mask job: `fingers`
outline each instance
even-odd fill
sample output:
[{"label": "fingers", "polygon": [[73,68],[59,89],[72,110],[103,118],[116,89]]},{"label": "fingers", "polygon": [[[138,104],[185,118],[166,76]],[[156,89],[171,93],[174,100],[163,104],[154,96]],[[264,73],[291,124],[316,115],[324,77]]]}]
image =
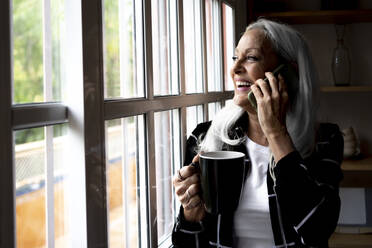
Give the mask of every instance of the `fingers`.
[{"label": "fingers", "polygon": [[199,194],[200,190],[200,184],[192,184],[179,198],[179,199],[182,205],[185,206],[191,202],[189,201],[195,201],[194,198],[200,198]]},{"label": "fingers", "polygon": [[273,99],[273,103],[281,101],[280,105],[283,105],[283,99],[286,103],[288,99],[287,86],[283,78],[279,73],[278,78],[274,77],[273,73],[271,72],[266,72],[265,75],[267,79],[267,80],[258,79],[251,87],[252,92],[254,93],[257,100],[264,99],[265,99],[270,103],[271,103]]},{"label": "fingers", "polygon": [[179,169],[178,171],[177,178],[181,181],[185,180],[185,179],[182,175]]},{"label": "fingers", "polygon": [[267,79],[267,80],[260,79],[256,80],[255,84],[250,87],[252,91],[255,95],[256,99],[263,98],[261,97],[266,97],[266,98],[279,96],[278,89],[278,81],[271,72],[266,72],[265,75]]},{"label": "fingers", "polygon": [[197,155],[192,159],[192,164],[185,166],[178,170],[173,179],[173,183],[175,190],[177,196],[182,205],[186,209],[190,209],[194,208],[198,206],[203,203],[200,196],[199,197],[200,189],[199,167],[194,164],[199,163],[199,155]]},{"label": "fingers", "polygon": [[271,95],[271,91],[269,83],[268,83],[261,79],[258,79],[255,83],[259,88],[262,93],[262,97],[266,96],[270,96]]},{"label": "fingers", "polygon": [[[271,91],[269,83],[268,83],[261,79],[257,79],[259,80],[256,80],[255,84],[251,86],[252,91],[254,94],[256,98],[257,104],[257,108],[260,109],[263,107],[268,110],[271,110],[272,105],[272,100],[273,100]],[[266,108],[269,107],[271,108]]]},{"label": "fingers", "polygon": [[200,154],[198,154],[193,158],[192,163],[198,163],[200,158]]},{"label": "fingers", "polygon": [[178,197],[180,202],[185,209],[191,209],[197,206],[201,203],[201,199],[199,195],[200,191],[200,185],[199,178],[197,174],[194,174],[183,181],[175,185],[175,190],[176,194]]},{"label": "fingers", "polygon": [[194,176],[189,177],[183,181],[182,182],[178,182],[174,183],[175,191],[175,192],[179,197],[183,195],[186,191],[187,190],[188,190],[190,186],[195,184],[199,184],[200,180],[198,175],[196,174],[192,175]]},{"label": "fingers", "polygon": [[190,199],[188,203],[187,204],[183,204],[184,209],[189,210],[199,206],[202,204],[202,201],[199,195],[194,196],[196,197],[190,198]]},{"label": "fingers", "polygon": [[177,172],[175,176],[174,175],[173,183],[176,183],[184,181],[189,177],[196,173],[197,172],[197,168],[194,166],[185,166],[178,170]]},{"label": "fingers", "polygon": [[189,177],[194,174],[198,171],[198,167],[197,165],[199,162],[199,154],[193,157],[192,164],[188,165],[190,166],[185,166],[178,170],[176,175],[174,178],[173,183],[177,183],[185,180]]},{"label": "fingers", "polygon": [[271,90],[271,94],[274,95],[276,94],[279,95],[279,87],[277,78],[275,77],[274,76],[272,72],[266,72],[265,75],[269,80],[269,85]]},{"label": "fingers", "polygon": [[251,89],[256,99],[256,100],[260,98],[262,98],[263,94],[261,91],[260,86],[259,88],[258,84],[254,83],[256,84],[251,85]]}]

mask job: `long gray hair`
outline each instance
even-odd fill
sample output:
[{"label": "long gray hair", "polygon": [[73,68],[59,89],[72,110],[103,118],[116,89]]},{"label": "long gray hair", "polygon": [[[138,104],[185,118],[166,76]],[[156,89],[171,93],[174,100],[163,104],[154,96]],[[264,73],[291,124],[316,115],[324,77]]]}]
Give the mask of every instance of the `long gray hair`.
[{"label": "long gray hair", "polygon": [[[262,30],[271,43],[278,56],[289,62],[298,64],[299,81],[297,86],[295,99],[291,99],[289,108],[286,115],[286,123],[287,129],[296,149],[305,157],[309,155],[313,149],[315,128],[314,111],[314,92],[313,85],[316,85],[318,79],[316,70],[311,57],[310,51],[304,39],[300,33],[287,25],[264,19],[261,19],[249,25],[243,35],[248,31],[254,29]],[[232,139],[229,136],[229,131],[235,123],[244,112],[244,110],[234,104],[230,104],[220,111],[213,120],[211,126],[199,147],[200,151],[206,151],[221,150],[223,143],[234,145],[240,144],[246,138]]]}]

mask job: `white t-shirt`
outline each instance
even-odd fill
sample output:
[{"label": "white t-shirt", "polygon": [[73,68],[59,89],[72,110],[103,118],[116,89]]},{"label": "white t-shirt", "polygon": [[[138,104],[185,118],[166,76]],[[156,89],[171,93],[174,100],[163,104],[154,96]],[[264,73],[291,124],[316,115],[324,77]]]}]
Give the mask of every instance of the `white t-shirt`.
[{"label": "white t-shirt", "polygon": [[234,216],[234,224],[235,242],[234,247],[242,248],[244,247],[251,248],[274,247],[274,241],[271,224],[269,209],[267,185],[267,171],[270,158],[270,152],[269,148],[255,143],[248,138],[246,143],[251,163],[251,168],[246,180],[241,200]]}]

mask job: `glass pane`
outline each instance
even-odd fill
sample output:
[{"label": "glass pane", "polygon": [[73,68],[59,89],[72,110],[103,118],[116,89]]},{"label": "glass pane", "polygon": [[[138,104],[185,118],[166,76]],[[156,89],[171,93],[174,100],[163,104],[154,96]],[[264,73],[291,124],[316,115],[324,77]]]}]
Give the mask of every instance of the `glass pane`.
[{"label": "glass pane", "polygon": [[203,77],[202,50],[202,41],[201,30],[202,26],[201,17],[201,4],[200,0],[191,0],[187,1],[183,1],[183,8],[184,30],[184,46],[185,68],[185,73],[186,93],[198,93],[203,92]]},{"label": "glass pane", "polygon": [[208,87],[208,91],[222,91],[222,80],[221,65],[222,61],[221,46],[220,25],[219,4],[219,0],[205,0],[206,32],[207,55]]},{"label": "glass pane", "polygon": [[103,36],[104,44],[104,72],[105,98],[125,97],[123,98],[144,97],[144,84],[143,75],[144,71],[142,25],[142,0],[104,0],[103,12],[104,18]]},{"label": "glass pane", "polygon": [[59,101],[63,98],[64,74],[64,66],[63,62],[64,46],[65,18],[65,7],[64,0],[47,1],[33,0],[13,0],[13,24],[12,28],[13,32],[13,49],[12,53],[13,57],[13,103],[24,103],[54,101]]},{"label": "glass pane", "polygon": [[[47,209],[53,214],[49,215],[55,217],[48,222],[55,224],[48,230],[54,230],[54,240],[48,242],[54,242],[55,247],[67,247],[68,227],[68,203],[66,199],[65,184],[66,174],[66,162],[64,158],[66,157],[67,129],[65,125],[57,125],[52,127],[48,127],[51,132],[48,134],[47,128],[38,128],[15,131],[15,151],[16,197],[16,228],[17,247],[46,247],[47,237],[47,218],[46,200],[50,197],[52,201],[51,209]],[[52,178],[48,179],[46,171],[46,165],[53,170]],[[52,180],[53,189],[47,190],[47,180]],[[46,161],[49,161],[48,166]]]},{"label": "glass pane", "polygon": [[234,34],[233,13],[233,9],[229,6],[224,3],[222,3],[222,7],[223,29],[223,37],[224,59],[224,76],[225,90],[234,90],[233,83],[233,82],[230,75],[230,68],[232,67],[233,63],[232,56],[233,58],[235,44],[234,46]]},{"label": "glass pane", "polygon": [[158,244],[159,245],[165,241],[170,237],[176,216],[176,205],[172,181],[172,177],[176,169],[180,168],[180,127],[179,110],[171,110],[167,111],[154,113],[155,123],[155,138],[156,142],[155,151],[156,173],[156,185],[157,207],[157,222]]},{"label": "glass pane", "polygon": [[154,95],[170,95],[179,93],[179,88],[178,53],[177,24],[177,17],[176,19],[177,10],[176,1],[160,0],[156,1],[151,1],[152,29],[153,70]]},{"label": "glass pane", "polygon": [[208,114],[209,120],[213,120],[213,119],[217,113],[221,110],[221,102],[216,102],[212,103],[209,103],[208,106]]},{"label": "glass pane", "polygon": [[187,137],[189,137],[194,129],[196,128],[196,125],[204,121],[203,112],[203,106],[201,105],[197,105],[199,106],[194,106],[188,107],[186,108],[187,132]]},{"label": "glass pane", "polygon": [[[135,116],[121,119],[106,121],[106,133],[107,141],[106,145],[107,171],[107,180],[108,212],[109,218],[109,233],[110,247],[141,247],[141,233],[140,228],[147,225],[146,218],[146,195],[144,164],[144,126],[143,116]],[[146,231],[143,231],[142,236],[146,238]],[[143,208],[144,212],[139,210]]]}]

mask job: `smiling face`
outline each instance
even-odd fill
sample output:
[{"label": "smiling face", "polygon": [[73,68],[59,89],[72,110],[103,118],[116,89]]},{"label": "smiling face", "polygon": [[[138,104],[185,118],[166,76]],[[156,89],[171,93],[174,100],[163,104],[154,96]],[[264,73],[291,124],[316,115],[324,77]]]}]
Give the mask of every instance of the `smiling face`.
[{"label": "smiling face", "polygon": [[265,36],[263,31],[258,29],[252,29],[245,33],[240,40],[235,50],[234,63],[230,71],[234,84],[234,92],[235,90],[234,103],[250,112],[255,113],[255,111],[251,107],[247,96],[250,91],[250,86],[258,79],[262,79],[265,77],[264,73],[273,70],[278,64],[278,57],[274,51],[270,42]]}]

